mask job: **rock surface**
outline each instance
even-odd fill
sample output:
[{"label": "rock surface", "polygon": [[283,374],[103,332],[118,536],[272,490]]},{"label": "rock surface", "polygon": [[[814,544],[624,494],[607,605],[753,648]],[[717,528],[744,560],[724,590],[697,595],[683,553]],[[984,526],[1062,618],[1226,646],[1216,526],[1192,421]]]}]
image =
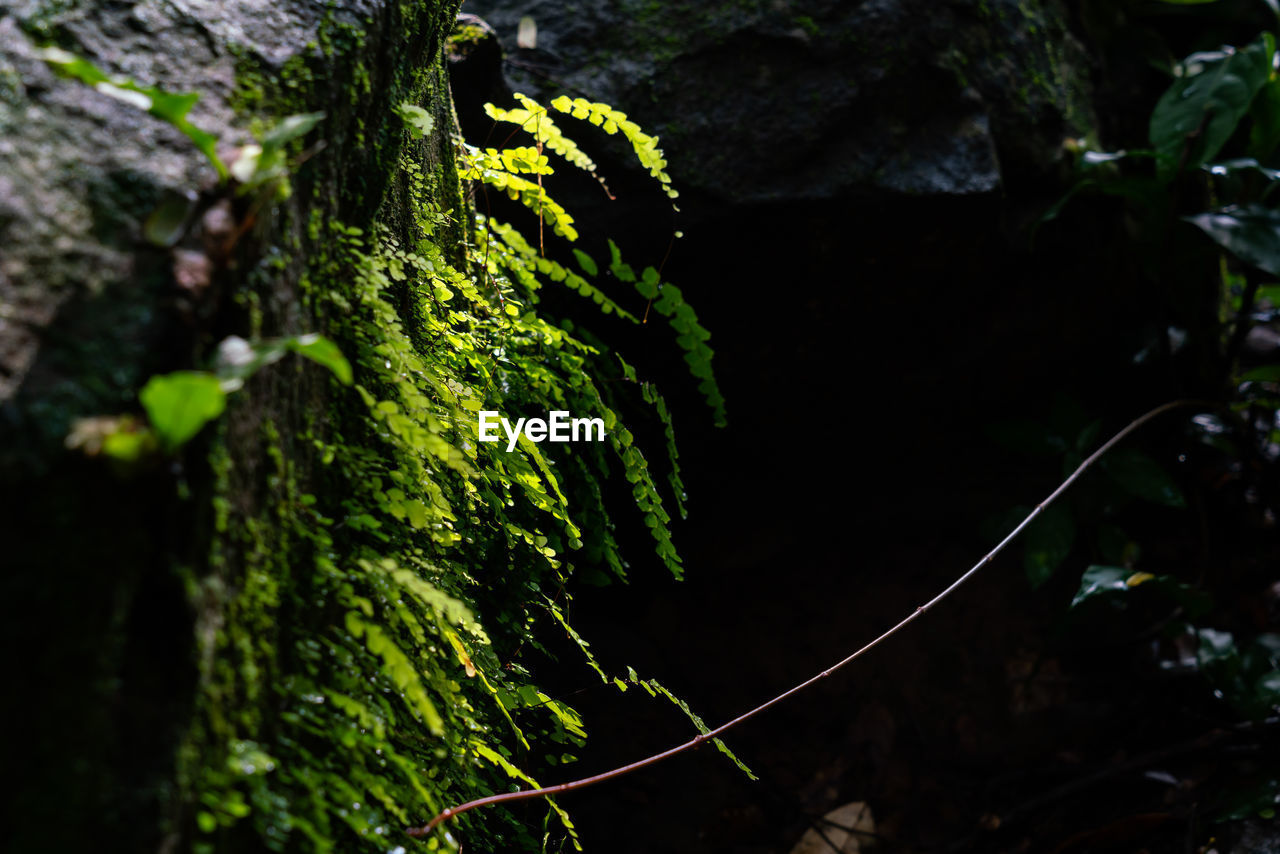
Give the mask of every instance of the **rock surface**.
[{"label": "rock surface", "polygon": [[[206,366],[218,341],[232,333],[269,337],[316,331],[323,323],[301,292],[321,230],[307,225],[339,220],[357,229],[370,228],[406,136],[393,106],[409,98],[433,111],[439,131],[418,143],[424,173],[453,160],[443,130],[453,124],[438,49],[456,13],[456,2],[201,0],[96,3],[79,0],[0,0],[0,493],[3,497],[0,643],[15,652],[9,674],[16,702],[5,704],[12,733],[0,756],[19,788],[0,811],[0,849],[69,851],[93,837],[110,850],[191,850],[197,780],[226,768],[224,734],[201,728],[201,702],[208,711],[209,653],[240,618],[234,604],[252,556],[239,550],[250,518],[287,506],[281,481],[263,482],[274,434],[296,460],[295,438],[323,401],[325,385],[296,370],[286,379],[266,375],[245,391],[222,439],[198,439],[183,455],[145,456],[124,478],[100,456],[66,447],[74,424],[83,436],[117,416],[140,412],[138,390],[152,374]],[[324,112],[324,123],[289,152],[287,183],[253,195],[220,181],[212,160],[171,122],[151,114],[133,87],[199,95],[186,118],[214,138],[223,163],[289,113]],[[210,515],[211,447],[236,462],[218,476],[237,520],[216,531]],[[43,49],[52,46],[89,62],[114,82],[97,86],[57,73]],[[242,696],[226,705],[232,714],[253,714]],[[259,850],[242,837],[227,850]],[[246,667],[246,679],[272,679]]]},{"label": "rock surface", "polygon": [[[167,251],[142,242],[142,223],[166,192],[190,198],[217,178],[213,168],[182,133],[163,120],[77,80],[60,77],[38,55],[38,43],[73,44],[77,54],[104,70],[171,93],[200,92],[189,119],[229,144],[248,139],[247,131],[236,127],[231,106],[235,59],[216,32],[238,18],[185,9],[183,4],[144,3],[95,8],[33,3],[0,7],[0,205],[0,381],[0,402],[11,400],[36,366],[46,331],[57,315],[84,314],[74,331],[81,345],[66,348],[71,364],[45,364],[31,377],[44,401],[52,394],[65,400],[118,405],[132,387],[154,337],[165,286]],[[289,43],[304,45],[314,36],[313,26],[278,13],[274,23],[239,41],[248,54],[276,55]],[[98,374],[95,390],[65,386],[68,374]]]},{"label": "rock surface", "polygon": [[[1086,132],[1091,123],[1083,50],[1066,29],[1064,10],[1055,0],[895,0],[649,3],[638,0],[582,0],[569,4],[544,0],[470,0],[466,9],[486,19],[498,33],[508,56],[506,72],[516,90],[539,96],[558,88],[624,109],[662,138],[678,185],[731,203],[836,198],[861,189],[914,196],[986,194],[1015,176],[1044,174],[1058,163],[1064,138]],[[519,48],[516,39],[519,20],[527,15],[538,25],[535,48]]]},{"label": "rock surface", "polygon": [[[316,80],[340,81],[353,73],[358,54],[392,50],[389,39],[404,40],[393,48],[417,54],[429,46],[423,39],[381,30],[390,22],[386,3],[371,2],[332,3],[325,13],[312,3],[241,0],[228,4],[147,1],[123,4],[12,2],[0,1],[0,425],[48,443],[64,437],[74,417],[129,408],[143,378],[175,360],[174,348],[189,348],[198,316],[208,315],[219,297],[202,276],[191,279],[191,252],[210,253],[218,223],[200,220],[219,203],[216,169],[183,132],[135,104],[55,72],[39,53],[45,44],[67,48],[108,75],[171,94],[197,93],[188,120],[215,137],[220,158],[230,164],[241,146],[254,140],[249,126],[267,88],[305,99]],[[387,122],[386,90],[352,105],[337,85],[319,92],[316,107],[330,114],[323,130],[328,163],[349,167],[352,177],[339,183],[348,204],[355,204],[367,162],[378,153],[365,121]],[[163,202],[184,209],[188,218],[175,235],[183,246],[158,245],[144,237],[144,224]],[[342,44],[332,33],[362,33],[359,44]],[[380,72],[375,67],[363,73],[362,87]],[[429,38],[439,38],[435,20]]]}]

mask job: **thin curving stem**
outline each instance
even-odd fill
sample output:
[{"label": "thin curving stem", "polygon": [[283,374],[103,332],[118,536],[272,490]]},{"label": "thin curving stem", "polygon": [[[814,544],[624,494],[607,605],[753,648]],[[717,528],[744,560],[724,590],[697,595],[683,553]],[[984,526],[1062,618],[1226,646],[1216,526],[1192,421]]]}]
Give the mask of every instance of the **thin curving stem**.
[{"label": "thin curving stem", "polygon": [[1189,407],[1218,408],[1218,404],[1201,400],[1179,400],[1156,407],[1132,421],[1090,455],[1045,499],[1036,506],[1023,521],[978,562],[930,600],[916,609],[888,630],[835,664],[739,716],[682,744],[632,763],[595,775],[553,786],[492,795],[443,810],[424,826],[407,830],[411,837],[426,837],[441,823],[456,816],[484,806],[550,796],[573,791],[611,780],[652,765],[696,747],[741,724],[846,666],[896,634],[946,598],[990,562],[1038,516],[1070,487],[1078,478],[1121,441],[1152,420],[1172,410]]}]

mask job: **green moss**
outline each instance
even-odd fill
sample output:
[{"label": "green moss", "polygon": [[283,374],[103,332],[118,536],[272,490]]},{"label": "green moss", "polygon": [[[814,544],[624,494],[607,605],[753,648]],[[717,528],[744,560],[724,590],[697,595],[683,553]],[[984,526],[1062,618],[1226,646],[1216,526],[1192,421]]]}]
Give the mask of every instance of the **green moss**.
[{"label": "green moss", "polygon": [[[447,131],[455,127],[439,50],[454,9],[412,4],[396,7],[401,18],[363,29],[326,17],[310,58],[291,61],[276,75],[241,59],[236,102],[248,124],[320,109],[326,150],[293,174],[294,193],[273,212],[263,210],[244,291],[235,295],[244,329],[259,337],[318,330],[337,343],[356,369],[356,386],[340,387],[326,373],[286,361],[259,374],[233,400],[210,450],[208,563],[187,584],[198,619],[201,671],[198,714],[182,752],[183,830],[200,850],[384,851],[399,844],[404,826],[423,822],[442,807],[505,788],[538,766],[537,756],[572,751],[586,736],[576,712],[540,693],[519,663],[520,650],[541,648],[546,632],[563,633],[564,584],[579,561],[623,572],[600,484],[615,469],[633,483],[665,560],[677,562],[646,460],[616,420],[611,390],[594,379],[617,372],[612,358],[538,316],[535,294],[467,254],[477,236]],[[475,412],[480,407],[510,411],[557,408],[598,413],[621,432],[609,446],[542,454],[535,445],[511,455],[478,442]],[[466,817],[460,824],[470,850],[537,850],[543,832],[498,812]],[[423,106],[434,118],[435,134],[413,141],[393,107],[405,102]],[[547,813],[553,838],[572,839],[572,823],[554,807]]]}]

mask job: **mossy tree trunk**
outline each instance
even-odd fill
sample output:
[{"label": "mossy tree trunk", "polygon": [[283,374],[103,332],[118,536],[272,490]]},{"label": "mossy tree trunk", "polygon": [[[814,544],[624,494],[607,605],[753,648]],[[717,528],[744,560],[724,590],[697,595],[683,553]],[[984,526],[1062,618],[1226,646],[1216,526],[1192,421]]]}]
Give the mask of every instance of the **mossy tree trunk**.
[{"label": "mossy tree trunk", "polygon": [[[323,448],[362,428],[358,400],[315,365],[289,359],[264,370],[231,397],[227,414],[176,454],[148,453],[125,466],[96,451],[93,417],[138,413],[137,392],[152,374],[208,365],[219,342],[232,333],[251,340],[320,331],[354,357],[353,330],[388,322],[352,306],[353,266],[334,251],[341,238],[405,231],[413,217],[403,163],[418,164],[412,205],[446,212],[432,238],[444,257],[461,265],[465,217],[449,132],[455,125],[440,50],[457,9],[454,0],[255,4],[0,3],[0,480],[5,650],[8,654],[4,769],[13,789],[2,833],[7,851],[150,850],[354,849],[348,836],[396,834],[398,821],[429,810],[410,773],[429,770],[413,746],[397,741],[402,774],[385,782],[384,803],[352,807],[369,789],[341,742],[295,708],[320,673],[339,667],[321,643],[344,618],[324,571],[353,557],[339,516],[353,492],[349,469],[323,465]],[[52,44],[145,87],[200,94],[190,121],[215,135],[224,162],[285,115],[323,110],[322,124],[291,150],[288,182],[245,195],[218,181],[208,160],[172,125],[80,81],[57,76],[38,51]],[[395,107],[418,104],[434,118],[434,132],[414,141]],[[159,243],[148,240],[148,218],[165,205],[181,219]],[[414,335],[413,294],[399,295],[404,334]]]}]

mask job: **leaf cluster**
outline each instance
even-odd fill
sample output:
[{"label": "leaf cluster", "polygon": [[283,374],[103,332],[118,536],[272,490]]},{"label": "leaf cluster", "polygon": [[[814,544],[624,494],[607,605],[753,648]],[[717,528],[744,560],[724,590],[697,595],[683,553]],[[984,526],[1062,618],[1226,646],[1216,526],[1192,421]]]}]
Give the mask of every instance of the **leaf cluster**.
[{"label": "leaf cluster", "polygon": [[[595,338],[538,310],[538,291],[550,283],[570,288],[598,305],[603,314],[640,322],[603,284],[600,268],[580,249],[567,264],[546,257],[514,227],[442,205],[438,174],[426,172],[410,144],[396,162],[397,189],[371,229],[316,215],[306,226],[310,256],[303,288],[328,342],[345,357],[346,371],[332,368],[331,405],[301,437],[280,436],[270,423],[261,428],[273,450],[268,478],[283,500],[259,514],[237,509],[235,462],[223,450],[216,455],[220,539],[213,560],[246,564],[229,616],[208,639],[205,702],[191,789],[199,794],[198,830],[209,847],[246,833],[271,849],[388,850],[399,831],[452,803],[537,783],[542,772],[571,762],[588,731],[572,707],[542,691],[524,663],[523,651],[550,652],[560,637],[577,646],[603,683],[624,691],[634,683],[672,702],[703,732],[697,715],[662,687],[634,673],[611,677],[569,622],[572,577],[624,579],[629,567],[613,534],[615,509],[606,499],[605,481],[623,478],[662,564],[678,578],[684,569],[671,537],[667,501],[683,502],[671,416],[661,395]],[[509,149],[458,149],[457,175],[514,193],[568,238],[573,222],[535,180],[552,173],[544,147],[575,151],[562,133]],[[534,415],[558,408],[603,419],[604,443],[542,446],[522,438],[515,450],[479,440],[479,410]],[[552,800],[540,827],[508,813],[466,818],[457,833],[478,850],[547,850],[578,845],[570,816]],[[292,350],[324,362],[286,340],[227,344],[212,379],[222,392]],[[670,462],[664,487],[618,413],[634,394],[651,407],[662,425]],[[658,309],[691,330],[696,319],[675,290]],[[430,116],[401,105],[409,139],[429,132]],[[451,242],[461,224],[470,238],[465,256]],[[427,842],[429,850],[459,844],[447,833]],[[697,371],[714,388],[708,349]],[[295,615],[285,628],[270,620],[280,610]],[[285,709],[272,724],[263,717],[270,708]]]}]

